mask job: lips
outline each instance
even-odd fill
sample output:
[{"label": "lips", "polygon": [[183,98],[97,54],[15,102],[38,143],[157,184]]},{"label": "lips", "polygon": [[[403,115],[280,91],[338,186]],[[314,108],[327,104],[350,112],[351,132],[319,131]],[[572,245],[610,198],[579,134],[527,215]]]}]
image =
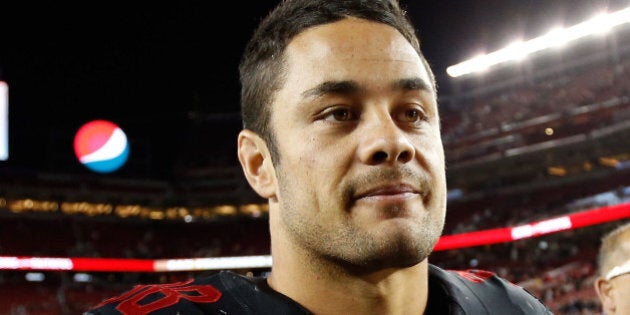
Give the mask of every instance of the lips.
[{"label": "lips", "polygon": [[400,183],[396,184],[389,184],[379,185],[365,189],[355,195],[354,200],[362,199],[383,197],[381,198],[396,197],[411,197],[417,195],[423,195],[424,193],[408,184]]},{"label": "lips", "polygon": [[431,196],[433,192],[432,181],[428,175],[420,170],[414,169],[408,165],[403,165],[396,168],[372,168],[361,172],[355,177],[353,177],[343,186],[345,203],[350,207],[356,202],[398,203],[415,198],[420,197],[423,203],[427,204],[431,202]]}]

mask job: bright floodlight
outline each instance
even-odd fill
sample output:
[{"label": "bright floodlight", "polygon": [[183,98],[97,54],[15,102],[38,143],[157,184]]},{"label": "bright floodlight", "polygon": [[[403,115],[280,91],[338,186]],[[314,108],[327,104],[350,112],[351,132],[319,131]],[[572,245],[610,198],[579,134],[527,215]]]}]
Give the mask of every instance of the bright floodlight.
[{"label": "bright floodlight", "polygon": [[446,71],[452,77],[457,77],[480,71],[487,70],[488,68],[501,63],[521,60],[529,54],[562,45],[570,41],[576,40],[589,35],[606,33],[616,26],[630,22],[630,7],[622,10],[607,14],[600,14],[589,20],[564,29],[560,28],[554,29],[545,35],[523,42],[516,42],[504,48],[488,54],[479,56],[448,67]]},{"label": "bright floodlight", "polygon": [[0,160],[7,160],[9,157],[9,114],[8,87],[7,83],[3,81],[0,81]]}]

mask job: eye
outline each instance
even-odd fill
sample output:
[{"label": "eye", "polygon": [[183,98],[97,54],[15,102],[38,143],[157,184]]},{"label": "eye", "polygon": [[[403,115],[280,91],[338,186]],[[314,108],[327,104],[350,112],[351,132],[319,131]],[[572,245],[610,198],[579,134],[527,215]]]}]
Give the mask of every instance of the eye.
[{"label": "eye", "polygon": [[409,108],[404,110],[400,112],[398,119],[403,122],[416,123],[416,122],[425,121],[427,118],[426,114],[419,108],[414,108],[416,107],[412,108]]},{"label": "eye", "polygon": [[325,112],[323,116],[324,121],[325,120],[331,121],[350,121],[354,120],[358,117],[357,116],[353,111],[348,108],[342,107],[336,107]]}]

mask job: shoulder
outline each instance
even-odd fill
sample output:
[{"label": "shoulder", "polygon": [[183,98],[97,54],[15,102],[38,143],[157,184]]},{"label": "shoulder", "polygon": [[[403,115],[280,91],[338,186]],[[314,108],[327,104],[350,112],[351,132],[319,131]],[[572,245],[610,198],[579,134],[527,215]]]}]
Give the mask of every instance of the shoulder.
[{"label": "shoulder", "polygon": [[451,309],[460,309],[466,314],[553,314],[539,299],[523,288],[504,279],[490,271],[474,269],[464,270],[446,270],[430,264],[429,272],[430,294],[431,304],[434,300],[439,300],[443,304],[448,304]]},{"label": "shoulder", "polygon": [[224,314],[228,313],[249,314],[274,314],[291,313],[300,314],[301,307],[293,301],[268,287],[264,278],[256,278],[248,277],[232,272],[223,271],[206,277],[202,277],[180,282],[163,284],[149,284],[137,285],[128,291],[104,301],[87,311],[84,315],[118,314],[116,315],[137,314]]}]

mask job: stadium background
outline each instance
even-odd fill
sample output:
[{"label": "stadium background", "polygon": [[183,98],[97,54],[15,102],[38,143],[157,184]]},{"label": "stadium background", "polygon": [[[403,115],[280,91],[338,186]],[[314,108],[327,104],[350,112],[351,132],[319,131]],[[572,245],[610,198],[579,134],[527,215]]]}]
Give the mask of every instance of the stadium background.
[{"label": "stadium background", "polygon": [[[275,1],[257,1],[246,5],[197,2],[175,5],[132,6],[112,3],[102,7],[72,7],[56,4],[1,10],[0,79],[9,83],[11,156],[0,167],[0,314],[74,314],[137,283],[174,281],[217,271],[200,269],[164,272],[139,272],[72,270],[61,271],[36,263],[20,268],[10,268],[13,257],[129,258],[134,261],[269,255],[266,207],[245,183],[236,159],[235,137],[239,129],[237,62],[248,35]],[[557,25],[574,26],[599,12],[621,10],[630,4],[626,1],[447,1],[427,3],[403,1],[417,27],[426,55],[438,78],[450,193],[445,236],[477,232],[479,243],[435,251],[430,261],[446,268],[488,268],[536,293],[557,314],[600,314],[592,285],[595,273],[595,255],[601,234],[628,220],[630,147],[630,29],[625,23],[604,34],[589,36],[559,48],[536,53],[518,62],[509,62],[466,77],[450,78],[445,68],[481,53],[494,51],[517,39],[538,37]],[[77,162],[72,151],[72,136],[83,123],[98,118],[117,122],[128,135],[132,152],[126,166],[112,174],[94,174]],[[529,237],[512,241],[501,239],[508,227],[525,227]],[[259,274],[268,271],[264,268],[237,268],[238,272]],[[567,228],[567,221],[583,223]]]}]

